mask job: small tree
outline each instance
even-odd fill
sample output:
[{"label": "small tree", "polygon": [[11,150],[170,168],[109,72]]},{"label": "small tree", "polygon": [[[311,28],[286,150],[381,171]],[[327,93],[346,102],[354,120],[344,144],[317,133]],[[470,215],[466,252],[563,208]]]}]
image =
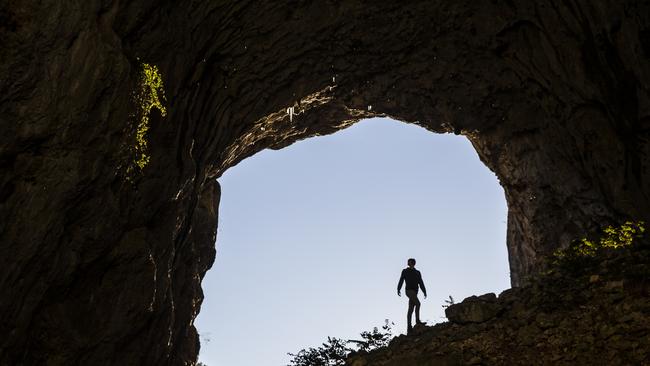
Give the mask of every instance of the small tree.
[{"label": "small tree", "polygon": [[373,328],[372,332],[366,331],[359,334],[363,340],[349,340],[348,342],[352,343],[356,343],[358,348],[357,351],[368,351],[386,346],[387,346],[389,342],[392,337],[392,326],[395,324],[386,319],[384,326],[381,327],[381,331],[376,327]]},{"label": "small tree", "polygon": [[321,347],[316,348],[310,347],[308,350],[302,349],[297,354],[287,353],[294,358],[290,362],[289,366],[335,366],[344,365],[347,354],[353,350],[346,346],[347,342],[338,338],[328,337],[327,342],[323,343]]},{"label": "small tree", "polygon": [[[328,337],[326,342],[317,348],[302,349],[297,353],[287,353],[293,357],[288,366],[340,366],[345,365],[345,360],[350,352],[359,351],[368,351],[386,346],[392,337],[392,326],[395,324],[386,319],[385,324],[380,330],[375,326],[372,331],[365,331],[360,334],[361,340],[343,340],[339,338]],[[347,347],[351,343],[355,344],[356,348]]]}]

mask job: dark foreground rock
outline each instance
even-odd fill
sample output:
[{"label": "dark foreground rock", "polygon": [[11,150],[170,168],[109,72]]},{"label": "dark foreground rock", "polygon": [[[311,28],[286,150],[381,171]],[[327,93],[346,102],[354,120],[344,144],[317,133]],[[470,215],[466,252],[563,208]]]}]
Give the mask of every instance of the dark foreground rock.
[{"label": "dark foreground rock", "polygon": [[446,309],[449,322],[416,329],[411,336],[400,336],[393,339],[388,347],[366,354],[355,355],[348,360],[347,366],[425,366],[494,365],[650,365],[650,246],[604,255],[601,263],[580,268],[555,270],[523,287],[506,290],[497,298],[492,295],[471,297]]}]

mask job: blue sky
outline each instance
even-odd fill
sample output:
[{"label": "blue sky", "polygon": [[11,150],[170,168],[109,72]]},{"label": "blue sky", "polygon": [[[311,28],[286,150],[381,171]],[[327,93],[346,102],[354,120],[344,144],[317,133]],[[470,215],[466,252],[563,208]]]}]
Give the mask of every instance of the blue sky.
[{"label": "blue sky", "polygon": [[199,360],[210,366],[286,365],[289,359],[286,353],[321,344],[329,336],[352,339],[389,319],[396,323],[395,333],[405,332],[407,299],[396,295],[397,280],[409,257],[416,257],[429,295],[422,303],[422,318],[432,323],[444,321],[443,301],[451,294],[457,301],[471,295],[502,291],[510,286],[505,240],[507,208],[503,191],[493,173],[482,164],[468,140],[461,136],[435,134],[417,126],[378,118],[364,121],[334,135],[310,138],[278,151],[266,150],[229,169],[219,180],[222,186],[216,260],[203,282],[205,297],[201,312],[195,323],[203,341]]}]

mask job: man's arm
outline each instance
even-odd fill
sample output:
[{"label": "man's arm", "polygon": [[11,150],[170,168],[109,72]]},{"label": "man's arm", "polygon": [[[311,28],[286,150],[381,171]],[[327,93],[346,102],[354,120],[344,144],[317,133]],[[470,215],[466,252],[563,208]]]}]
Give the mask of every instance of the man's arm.
[{"label": "man's arm", "polygon": [[405,277],[404,270],[403,270],[400,277],[398,284],[397,291],[398,296],[401,296],[401,288],[405,280]]},{"label": "man's arm", "polygon": [[419,285],[425,297],[427,296],[426,289],[424,283],[422,279],[421,273],[418,270],[419,284]]}]

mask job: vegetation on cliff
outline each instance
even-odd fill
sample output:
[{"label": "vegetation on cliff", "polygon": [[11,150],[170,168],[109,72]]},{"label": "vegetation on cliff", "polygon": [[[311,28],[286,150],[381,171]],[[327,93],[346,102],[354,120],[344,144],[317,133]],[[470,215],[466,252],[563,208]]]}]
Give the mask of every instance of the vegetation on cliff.
[{"label": "vegetation on cliff", "polygon": [[367,352],[387,346],[392,336],[392,327],[394,324],[388,320],[385,320],[385,324],[380,328],[374,327],[372,331],[365,331],[360,333],[361,340],[344,340],[340,338],[330,337],[319,347],[311,347],[307,349],[303,349],[296,353],[288,353],[292,358],[288,366],[340,366],[345,365],[345,361],[350,353],[362,351]]},{"label": "vegetation on cliff", "polygon": [[627,247],[633,245],[635,241],[642,238],[645,231],[645,223],[641,221],[636,222],[628,221],[618,227],[608,226],[603,229],[601,234],[597,238],[593,239],[583,238],[574,240],[568,248],[558,250],[554,252],[551,262],[554,267],[560,266],[566,269],[584,267],[584,261],[589,258],[595,258],[599,253],[603,251]]},{"label": "vegetation on cliff", "polygon": [[132,119],[126,132],[127,139],[134,142],[127,145],[126,149],[130,156],[126,165],[125,180],[132,181],[134,172],[141,172],[149,163],[151,159],[149,152],[149,140],[147,135],[150,128],[150,116],[153,109],[158,109],[162,117],[166,117],[167,111],[165,104],[166,100],[162,76],[157,66],[146,63],[141,63],[138,78],[138,85],[132,96],[133,100],[136,105],[136,109],[131,116]]}]

